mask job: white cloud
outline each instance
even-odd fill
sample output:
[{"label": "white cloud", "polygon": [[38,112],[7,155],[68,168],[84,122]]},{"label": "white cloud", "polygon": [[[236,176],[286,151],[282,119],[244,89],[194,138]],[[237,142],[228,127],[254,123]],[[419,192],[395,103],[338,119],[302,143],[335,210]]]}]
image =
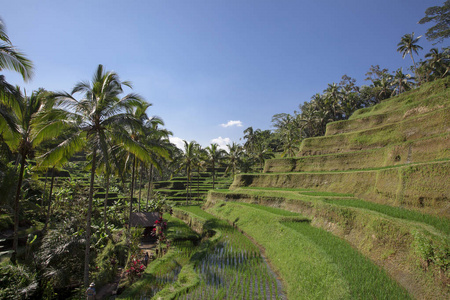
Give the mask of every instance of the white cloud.
[{"label": "white cloud", "polygon": [[177,146],[179,149],[184,150],[184,140],[178,137],[169,137],[169,141]]},{"label": "white cloud", "polygon": [[232,143],[230,138],[225,138],[219,137],[214,139],[213,140],[212,138],[211,143],[216,143],[220,149],[226,150],[228,149],[227,145]]},{"label": "white cloud", "polygon": [[243,126],[242,122],[238,120],[234,121],[235,120],[232,120],[228,121],[228,123],[224,124],[221,124],[221,126],[225,128],[227,127],[234,126],[241,127]]}]

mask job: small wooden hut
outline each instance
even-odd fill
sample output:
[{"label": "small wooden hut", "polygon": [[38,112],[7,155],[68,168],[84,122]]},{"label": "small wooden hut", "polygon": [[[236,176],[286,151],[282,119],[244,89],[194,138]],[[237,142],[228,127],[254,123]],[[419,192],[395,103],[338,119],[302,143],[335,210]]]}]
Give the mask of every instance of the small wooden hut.
[{"label": "small wooden hut", "polygon": [[150,236],[151,233],[154,226],[155,221],[159,219],[159,214],[155,212],[136,212],[131,214],[130,222],[130,226],[133,227],[141,227],[145,229],[144,232],[144,236],[146,237]]}]

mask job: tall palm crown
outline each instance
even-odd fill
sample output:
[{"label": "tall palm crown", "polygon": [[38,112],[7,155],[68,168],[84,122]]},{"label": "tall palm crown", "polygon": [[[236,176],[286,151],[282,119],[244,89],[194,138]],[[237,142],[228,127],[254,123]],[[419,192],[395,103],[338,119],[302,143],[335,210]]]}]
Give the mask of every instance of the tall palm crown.
[{"label": "tall palm crown", "polygon": [[401,39],[397,46],[398,46],[397,51],[401,53],[402,53],[402,56],[403,60],[404,58],[409,53],[413,62],[414,69],[416,69],[416,65],[413,56],[413,52],[417,54],[418,54],[418,50],[422,50],[423,48],[417,44],[419,39],[422,37],[420,36],[414,39],[414,32],[411,33],[413,34],[405,34]]},{"label": "tall palm crown", "polygon": [[[61,93],[55,94],[59,107],[65,114],[69,124],[76,127],[76,131],[66,140],[45,155],[44,164],[53,161],[65,156],[70,156],[79,151],[86,145],[92,151],[91,160],[91,171],[86,228],[86,244],[84,274],[84,286],[89,285],[89,258],[91,231],[91,225],[92,203],[95,171],[97,163],[97,154],[101,153],[107,169],[109,165],[110,150],[111,143],[121,146],[141,159],[145,159],[147,155],[146,150],[134,141],[126,130],[127,127],[136,128],[140,127],[140,121],[129,113],[130,108],[143,101],[139,95],[132,93],[128,94],[121,98],[119,96],[123,91],[122,87],[127,86],[131,88],[131,84],[125,81],[121,81],[115,72],[105,72],[102,65],[99,65],[93,77],[92,82],[80,82],[75,85],[71,94]],[[82,96],[80,100],[75,99],[73,95],[81,92]]]},{"label": "tall palm crown", "polygon": [[13,46],[6,32],[5,25],[0,17],[0,72],[4,69],[13,70],[19,72],[22,76],[25,81],[29,80],[33,75],[33,65],[31,61],[27,59],[24,55]]}]

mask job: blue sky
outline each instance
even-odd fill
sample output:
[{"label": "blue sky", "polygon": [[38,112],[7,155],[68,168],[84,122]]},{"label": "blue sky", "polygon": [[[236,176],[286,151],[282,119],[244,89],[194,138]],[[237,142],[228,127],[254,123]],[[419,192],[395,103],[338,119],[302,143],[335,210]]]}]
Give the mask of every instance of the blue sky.
[{"label": "blue sky", "polygon": [[[79,80],[90,80],[99,63],[107,69],[116,71],[122,79],[132,81],[135,91],[153,104],[147,114],[160,116],[168,129],[174,132],[174,140],[195,140],[206,147],[212,142],[239,142],[245,127],[271,129],[271,117],[278,113],[293,113],[299,105],[327,87],[328,83],[339,82],[344,73],[356,79],[358,85],[366,84],[364,75],[373,64],[393,71],[401,66],[405,69],[411,65],[410,57],[403,59],[396,49],[401,36],[414,31],[416,36],[423,35],[431,24],[417,25],[428,6],[442,5],[444,1],[404,0],[319,0],[315,1],[259,0],[148,0],[136,1],[99,0],[57,1],[15,0],[2,3],[0,15],[6,25],[8,35],[14,44],[35,63],[35,75],[32,81],[25,84],[15,73],[4,71],[7,81],[24,87],[29,91],[42,87],[54,91],[70,91]],[[422,36],[419,44],[425,49],[418,54],[422,57],[433,45]],[[437,47],[448,46],[448,42]]]}]

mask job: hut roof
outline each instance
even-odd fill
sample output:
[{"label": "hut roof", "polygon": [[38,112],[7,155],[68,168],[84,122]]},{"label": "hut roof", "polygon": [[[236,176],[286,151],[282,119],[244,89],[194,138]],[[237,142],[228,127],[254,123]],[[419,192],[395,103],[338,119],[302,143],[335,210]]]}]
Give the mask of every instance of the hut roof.
[{"label": "hut roof", "polygon": [[140,227],[138,226],[145,227],[151,227],[154,225],[155,221],[159,219],[159,214],[155,212],[138,212],[136,213],[132,213],[131,215],[130,222],[130,226],[135,227]]}]

